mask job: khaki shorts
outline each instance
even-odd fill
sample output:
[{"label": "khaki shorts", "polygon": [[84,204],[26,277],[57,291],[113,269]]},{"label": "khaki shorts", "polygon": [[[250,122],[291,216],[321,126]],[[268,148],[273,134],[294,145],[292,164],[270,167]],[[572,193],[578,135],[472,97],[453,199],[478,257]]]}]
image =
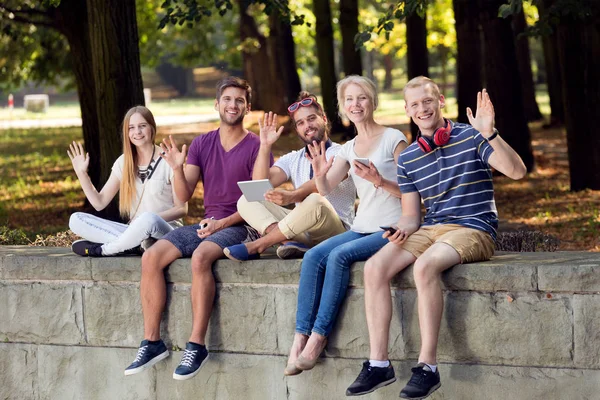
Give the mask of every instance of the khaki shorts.
[{"label": "khaki shorts", "polygon": [[489,260],[494,253],[495,244],[490,234],[480,230],[469,228],[456,224],[439,224],[424,226],[410,236],[402,246],[406,250],[418,258],[422,254],[434,243],[444,243],[449,245],[457,251],[461,259],[461,263],[465,263]]}]

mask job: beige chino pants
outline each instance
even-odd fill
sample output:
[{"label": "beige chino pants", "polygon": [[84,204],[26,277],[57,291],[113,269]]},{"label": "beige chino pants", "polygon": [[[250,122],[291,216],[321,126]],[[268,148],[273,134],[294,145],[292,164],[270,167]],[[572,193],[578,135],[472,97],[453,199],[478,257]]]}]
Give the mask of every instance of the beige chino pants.
[{"label": "beige chino pants", "polygon": [[268,227],[274,223],[278,223],[278,228],[288,240],[298,241],[311,247],[331,237],[346,231],[345,227],[332,205],[326,198],[317,193],[312,193],[292,210],[287,209],[267,201],[253,202],[248,202],[244,196],[239,199],[237,205],[238,211],[245,221],[263,235]]}]

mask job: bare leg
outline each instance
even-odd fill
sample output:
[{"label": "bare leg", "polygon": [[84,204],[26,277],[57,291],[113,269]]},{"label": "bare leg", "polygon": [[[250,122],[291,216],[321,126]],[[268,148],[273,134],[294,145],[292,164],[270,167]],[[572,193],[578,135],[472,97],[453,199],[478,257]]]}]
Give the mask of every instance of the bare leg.
[{"label": "bare leg", "polygon": [[160,323],[162,314],[166,300],[166,284],[164,276],[164,269],[172,262],[181,256],[180,252],[171,242],[164,240],[159,240],[142,255],[142,274],[140,288],[142,307],[144,322],[144,338],[153,341],[160,339]]},{"label": "bare leg", "polygon": [[388,359],[389,330],[392,314],[392,302],[389,284],[391,279],[398,273],[414,262],[415,258],[411,253],[390,242],[366,262],[364,271],[365,293],[365,307],[370,343],[370,359],[383,361]]},{"label": "bare leg", "polygon": [[263,252],[271,246],[288,240],[281,232],[276,224],[271,224],[267,229],[266,234],[262,237],[254,241],[245,244],[247,248],[249,254],[254,254]]},{"label": "bare leg", "polygon": [[419,323],[421,338],[421,346],[419,362],[424,362],[430,364],[436,364],[436,357],[438,338],[443,309],[443,295],[440,284],[441,273],[445,270],[461,262],[461,258],[454,248],[444,243],[435,243],[416,260],[414,267],[414,274],[418,295],[418,305]]},{"label": "bare leg", "polygon": [[203,241],[193,253],[191,262],[192,274],[191,302],[192,304],[192,332],[188,341],[204,345],[209,321],[213,305],[215,293],[215,282],[212,270],[212,264],[217,260],[223,256],[223,251],[217,244],[207,241]]}]

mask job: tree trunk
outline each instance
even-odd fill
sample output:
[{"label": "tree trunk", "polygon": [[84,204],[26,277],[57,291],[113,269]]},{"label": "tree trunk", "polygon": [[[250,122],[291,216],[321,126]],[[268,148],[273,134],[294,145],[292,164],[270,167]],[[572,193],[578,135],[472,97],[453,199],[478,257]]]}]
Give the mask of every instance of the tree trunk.
[{"label": "tree trunk", "polygon": [[254,18],[248,14],[247,10],[249,2],[246,0],[238,0],[240,11],[240,36],[242,43],[250,39],[258,41],[259,47],[255,49],[249,49],[243,52],[243,64],[244,76],[248,81],[252,88],[252,109],[261,109],[267,111],[272,111],[280,114],[285,113],[286,109],[283,101],[284,93],[281,72],[276,69],[272,54],[276,49],[274,42],[274,38],[269,42],[260,32],[257,27]]},{"label": "tree trunk", "polygon": [[597,131],[597,118],[600,114],[600,29],[600,7],[589,4],[594,8],[593,15],[585,20],[570,20],[564,17],[557,29],[558,50],[559,62],[562,77],[568,78],[563,80],[562,90],[564,98],[571,190],[576,191],[587,189],[600,190],[600,136]]},{"label": "tree trunk", "polygon": [[529,40],[527,36],[519,36],[527,27],[524,13],[522,9],[520,13],[513,15],[513,19],[512,23],[516,49],[519,72],[521,78],[521,82],[523,95],[523,102],[527,121],[536,121],[541,119],[542,115],[537,104],[535,94],[535,87],[532,74]]},{"label": "tree trunk", "polygon": [[122,151],[122,136],[121,129],[122,119],[128,109],[135,105],[144,104],[143,87],[141,75],[135,3],[135,0],[87,0],[88,8],[88,19],[93,66],[93,73],[96,86],[96,105],[100,135],[101,159],[101,179],[104,183],[110,175],[112,165]]},{"label": "tree trunk", "polygon": [[457,39],[457,86],[456,93],[458,108],[458,121],[468,123],[466,108],[469,107],[474,111],[476,106],[476,98],[477,92],[483,87],[481,43],[481,36],[479,28],[479,12],[477,2],[469,0],[454,0],[453,2],[456,25],[455,24]]},{"label": "tree trunk", "polygon": [[505,0],[481,0],[480,6],[481,10],[480,16],[484,39],[484,55],[487,83],[487,87],[494,105],[496,117],[496,125],[502,136],[521,157],[528,171],[532,171],[534,167],[534,161],[530,133],[525,116],[519,71],[510,19],[505,19],[498,17],[498,10]]},{"label": "tree trunk", "polygon": [[[426,17],[422,18],[417,14],[413,13],[406,18],[407,55],[407,71],[409,80],[418,76],[428,76],[428,57],[427,40]],[[411,127],[412,139],[416,138],[418,130],[417,126],[411,121]]]},{"label": "tree trunk", "polygon": [[383,56],[384,71],[385,70],[384,84],[383,86],[384,90],[388,90],[392,89],[393,81],[393,75],[394,59],[391,53],[389,53]]},{"label": "tree trunk", "polygon": [[[547,89],[549,96],[551,112],[550,122],[550,126],[562,125],[565,121],[564,108],[562,89],[562,80],[558,58],[557,41],[557,36],[555,30],[550,34],[542,37],[542,42],[544,53]],[[538,3],[539,13],[543,15],[549,6],[550,6],[551,0],[545,0]]]},{"label": "tree trunk", "polygon": [[270,24],[270,36],[274,41],[277,56],[272,60],[277,63],[276,72],[280,72],[283,81],[284,89],[284,106],[293,103],[301,90],[301,84],[298,74],[295,51],[295,44],[289,19],[286,20],[279,14],[275,12],[269,16]]},{"label": "tree trunk", "polygon": [[374,62],[376,51],[377,50],[373,50],[369,51],[364,51],[363,53],[363,57],[364,73],[367,78],[371,80],[377,85],[377,81],[375,76],[374,73]]},{"label": "tree trunk", "polygon": [[323,105],[325,112],[334,132],[346,132],[346,128],[343,125],[338,115],[336,95],[336,87],[337,77],[335,71],[335,61],[334,50],[333,29],[331,21],[331,10],[329,0],[325,1],[313,1],[313,11],[316,18],[316,35],[317,57],[319,64],[319,73],[321,84],[321,93],[323,100]]},{"label": "tree trunk", "polygon": [[352,75],[362,75],[362,69],[361,52],[355,49],[354,39],[358,32],[358,17],[359,15],[358,0],[340,0],[339,6],[340,12],[340,27],[342,39],[342,51],[344,72],[345,76]]}]

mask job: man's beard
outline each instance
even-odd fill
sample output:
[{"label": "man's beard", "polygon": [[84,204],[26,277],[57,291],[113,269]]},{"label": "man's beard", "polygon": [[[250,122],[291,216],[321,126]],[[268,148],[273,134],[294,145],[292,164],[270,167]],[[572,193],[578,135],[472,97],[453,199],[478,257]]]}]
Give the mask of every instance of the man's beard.
[{"label": "man's beard", "polygon": [[312,144],[313,140],[319,143],[323,140],[325,136],[326,129],[324,126],[323,128],[317,129],[317,133],[313,135],[311,139],[308,139],[304,136],[301,137],[302,141],[306,144]]},{"label": "man's beard", "polygon": [[221,123],[231,126],[234,126],[241,125],[244,119],[245,115],[246,114],[242,113],[232,122],[228,122],[230,121],[226,118],[229,116],[225,113],[220,113],[220,117]]}]

